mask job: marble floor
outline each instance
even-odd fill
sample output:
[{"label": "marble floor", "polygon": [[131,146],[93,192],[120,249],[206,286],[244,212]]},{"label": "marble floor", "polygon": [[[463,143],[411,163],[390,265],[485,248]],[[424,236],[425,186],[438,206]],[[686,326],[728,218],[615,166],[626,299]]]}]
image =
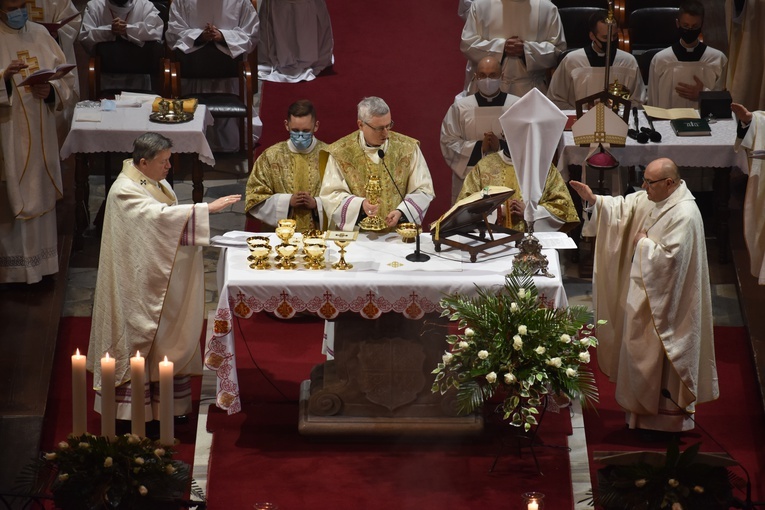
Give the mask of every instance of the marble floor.
[{"label": "marble floor", "polygon": [[[92,312],[93,297],[96,281],[97,258],[99,238],[94,230],[87,233],[84,250],[72,255],[63,316],[90,316]],[[729,264],[717,265],[710,254],[710,270],[712,283],[714,318],[716,326],[739,326],[743,324],[738,299],[734,273]],[[573,485],[573,499],[576,509],[592,508],[585,504],[576,502],[584,500],[591,487],[589,466],[581,407],[576,403],[570,408],[574,433],[569,439],[571,473]],[[241,160],[233,156],[222,155],[214,171],[205,176],[205,201],[211,201],[218,197],[234,193],[244,193],[247,175]],[[213,372],[207,372],[203,380],[203,390],[195,452],[194,478],[202,489],[206,489],[206,478],[212,438],[206,429],[206,418],[208,406],[215,403],[215,378]],[[564,276],[564,284],[570,304],[592,307],[592,289],[591,280],[578,277],[578,265],[570,261],[568,254],[563,254],[561,258]],[[208,314],[216,308],[218,297],[216,278],[217,263],[220,253],[220,248],[205,247],[205,267],[206,309]],[[244,202],[233,205],[230,210],[211,216],[212,235],[218,235],[233,230],[243,230],[245,221]],[[181,203],[192,203],[192,186],[189,174],[181,169],[175,171],[174,188]],[[103,201],[105,185],[102,176],[91,176],[90,211],[97,211]],[[709,240],[708,252],[714,255],[714,240]]]}]

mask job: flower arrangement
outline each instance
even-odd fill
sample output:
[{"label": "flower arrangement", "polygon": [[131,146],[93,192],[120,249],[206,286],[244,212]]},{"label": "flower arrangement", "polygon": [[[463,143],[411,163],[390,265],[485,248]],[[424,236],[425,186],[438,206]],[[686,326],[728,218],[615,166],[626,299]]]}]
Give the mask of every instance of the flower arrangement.
[{"label": "flower arrangement", "polygon": [[52,493],[56,507],[65,510],[85,510],[104,508],[133,509],[178,508],[177,502],[190,488],[190,476],[188,466],[180,461],[172,460],[173,450],[162,447],[150,439],[128,434],[111,439],[86,433],[82,435],[70,435],[66,441],[59,442],[55,451],[44,454],[27,466],[22,478],[29,493],[36,494]]},{"label": "flower arrangement", "polygon": [[629,465],[610,465],[598,471],[598,494],[593,501],[607,510],[624,510],[657,509],[678,510],[691,509],[708,510],[729,509],[733,501],[732,490],[734,482],[741,482],[740,478],[734,475],[725,467],[707,464],[697,459],[700,442],[680,453],[677,442],[672,442],[668,447],[664,463],[641,462]]},{"label": "flower arrangement", "polygon": [[537,422],[538,408],[549,393],[562,393],[571,398],[581,397],[583,405],[597,401],[598,395],[593,373],[586,366],[590,360],[589,348],[597,346],[597,340],[593,335],[595,326],[589,323],[592,314],[586,307],[554,308],[540,296],[529,273],[518,271],[506,276],[504,288],[496,293],[479,288],[477,297],[450,296],[441,300],[442,316],[449,316],[451,321],[457,321],[461,333],[446,335],[449,346],[433,373],[436,377],[431,390],[443,394],[453,389],[457,391],[457,406],[461,414],[471,414],[497,393],[505,395],[501,408],[505,419],[528,432]]}]

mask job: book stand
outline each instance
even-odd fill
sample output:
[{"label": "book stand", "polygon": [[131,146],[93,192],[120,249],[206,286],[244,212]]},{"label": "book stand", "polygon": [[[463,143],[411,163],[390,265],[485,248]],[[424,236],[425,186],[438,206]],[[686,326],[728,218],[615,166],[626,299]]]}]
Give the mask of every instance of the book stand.
[{"label": "book stand", "polygon": [[[508,228],[501,225],[492,225],[487,217],[516,192],[510,190],[500,193],[486,196],[474,201],[462,204],[458,204],[431,226],[432,237],[436,252],[441,252],[441,243],[470,253],[470,262],[475,262],[479,253],[495,246],[511,243],[523,237],[523,233]],[[448,238],[452,236],[462,236],[480,242],[476,245],[472,245]],[[494,232],[508,234],[505,238],[494,238]],[[478,236],[473,232],[478,229]],[[485,238],[488,231],[489,239]]]}]

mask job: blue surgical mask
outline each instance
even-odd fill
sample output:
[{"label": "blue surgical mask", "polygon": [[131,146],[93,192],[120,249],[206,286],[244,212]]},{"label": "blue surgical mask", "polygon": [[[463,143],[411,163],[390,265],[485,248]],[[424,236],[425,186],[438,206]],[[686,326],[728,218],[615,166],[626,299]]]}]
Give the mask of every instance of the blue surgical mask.
[{"label": "blue surgical mask", "polygon": [[313,140],[313,133],[309,132],[304,132],[290,131],[290,139],[294,146],[299,150],[305,150],[309,148]]},{"label": "blue surgical mask", "polygon": [[16,9],[10,12],[6,12],[7,20],[6,22],[9,27],[13,29],[20,29],[24,27],[28,19],[28,15],[27,10],[25,6],[18,9]]}]

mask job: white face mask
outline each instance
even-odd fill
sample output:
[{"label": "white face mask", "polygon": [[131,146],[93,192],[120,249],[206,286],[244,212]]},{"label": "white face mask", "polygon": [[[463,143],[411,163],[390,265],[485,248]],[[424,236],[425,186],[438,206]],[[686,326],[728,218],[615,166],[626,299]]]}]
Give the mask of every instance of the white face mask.
[{"label": "white face mask", "polygon": [[499,92],[501,81],[501,79],[497,78],[484,78],[477,80],[477,87],[481,94],[490,97],[495,95]]}]

